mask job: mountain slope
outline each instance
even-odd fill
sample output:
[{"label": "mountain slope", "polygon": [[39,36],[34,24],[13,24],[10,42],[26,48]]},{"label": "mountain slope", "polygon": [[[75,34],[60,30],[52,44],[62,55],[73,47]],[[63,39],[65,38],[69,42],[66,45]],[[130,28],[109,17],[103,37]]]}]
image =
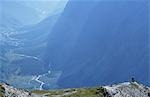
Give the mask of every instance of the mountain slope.
[{"label": "mountain slope", "polygon": [[0,93],[1,97],[7,96],[8,97],[40,97],[150,97],[150,88],[136,82],[124,82],[126,83],[121,83],[116,85],[108,86],[97,87],[89,88],[77,88],[69,89],[53,90],[45,91],[47,90],[39,91],[41,90],[30,91],[32,92],[25,90],[21,89],[17,89],[12,87],[5,84],[0,85]]},{"label": "mountain slope", "polygon": [[[45,52],[47,40],[48,35],[49,35],[52,28],[60,14],[56,14],[58,15],[51,16],[45,19],[39,23],[34,25],[26,26],[21,25],[17,20],[10,16],[11,17],[7,16],[4,17],[2,22],[0,22],[0,72],[0,82],[4,81],[15,87],[20,88],[37,89],[42,88],[43,89],[55,88],[57,87],[56,82],[60,73],[61,72],[56,72],[48,73],[50,69],[49,67],[46,69],[43,68],[45,63],[43,60],[43,57]],[[44,85],[41,84],[44,83]]]},{"label": "mountain slope", "polygon": [[30,8],[24,4],[21,4],[20,2],[13,0],[14,1],[8,0],[2,0],[0,1],[1,5],[2,6],[0,6],[2,10],[0,10],[2,21],[4,17],[5,19],[5,16],[8,16],[15,19],[21,23],[25,25],[29,25],[33,24],[38,23],[40,18],[39,17],[36,11],[37,10],[35,10],[31,8]]},{"label": "mountain slope", "polygon": [[148,58],[148,3],[143,1],[120,1],[112,2],[84,1],[78,1],[70,0],[65,9],[63,13],[52,30],[51,35],[49,35],[49,39],[47,51],[47,58],[46,60],[47,64],[52,63],[54,69],[63,71],[58,83],[61,88],[67,87],[71,87],[94,86],[100,84],[108,84],[118,82],[122,80],[127,80],[134,76],[137,79],[146,84],[150,83],[149,82],[148,75],[148,65],[149,67]]}]

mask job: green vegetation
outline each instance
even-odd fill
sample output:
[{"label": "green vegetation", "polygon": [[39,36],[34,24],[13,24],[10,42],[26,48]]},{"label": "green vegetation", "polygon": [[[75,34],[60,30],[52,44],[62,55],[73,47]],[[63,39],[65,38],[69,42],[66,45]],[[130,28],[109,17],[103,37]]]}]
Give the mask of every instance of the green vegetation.
[{"label": "green vegetation", "polygon": [[48,91],[44,90],[35,90],[33,91],[32,92],[32,93],[42,95],[62,95],[63,93],[63,91],[61,90],[54,90],[50,91],[46,90]]},{"label": "green vegetation", "polygon": [[97,87],[95,88],[85,88],[71,89],[57,90],[48,91],[42,90],[44,91],[37,90],[31,92],[33,93],[41,95],[44,95],[49,97],[58,96],[56,95],[63,97],[104,97],[108,94],[106,90],[102,87]]},{"label": "green vegetation", "polygon": [[132,88],[134,88],[138,89],[139,87],[135,82],[131,82],[131,84],[130,84]]},{"label": "green vegetation", "polygon": [[0,87],[0,97],[5,97],[5,89],[1,84]]},{"label": "green vegetation", "polygon": [[104,94],[104,89],[101,87],[97,88],[92,88],[84,89],[80,89],[73,93],[69,93],[68,95],[61,96],[64,97],[104,97],[103,92]]}]

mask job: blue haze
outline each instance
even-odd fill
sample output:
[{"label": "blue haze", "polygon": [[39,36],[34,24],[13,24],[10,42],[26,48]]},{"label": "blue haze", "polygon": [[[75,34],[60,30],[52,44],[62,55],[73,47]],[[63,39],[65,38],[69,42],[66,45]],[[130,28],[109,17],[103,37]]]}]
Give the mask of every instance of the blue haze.
[{"label": "blue haze", "polygon": [[[149,2],[146,0],[92,0],[71,0],[45,1],[24,1],[20,2],[20,0],[0,0],[0,38],[0,81],[8,83],[16,87],[32,89],[49,89],[64,88],[85,87],[111,84],[120,82],[129,81],[132,77],[136,80],[144,84],[150,85],[149,72],[150,66],[149,59]],[[37,80],[44,82],[44,86],[40,87],[41,83],[40,84]]]},{"label": "blue haze", "polygon": [[133,76],[137,80],[145,84],[149,84],[149,66],[148,59],[149,61],[148,32],[148,23],[149,25],[148,18],[148,2],[144,1],[127,1],[123,2],[119,1],[112,1],[114,2],[104,1],[101,2],[95,1],[96,2],[88,1],[85,4],[85,1],[78,1],[78,2],[71,0],[67,5],[62,15],[57,23],[53,29],[49,37],[48,48],[48,62],[51,61],[54,63],[53,68],[57,70],[62,70],[62,75],[59,80],[58,84],[62,87],[71,87],[92,86],[104,84],[110,84],[119,82],[124,81],[129,81]]}]

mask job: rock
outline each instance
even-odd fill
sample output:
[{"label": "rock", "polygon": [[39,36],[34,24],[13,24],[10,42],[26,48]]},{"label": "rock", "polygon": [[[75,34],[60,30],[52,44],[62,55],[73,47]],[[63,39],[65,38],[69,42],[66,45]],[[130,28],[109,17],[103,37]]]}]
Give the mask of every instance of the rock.
[{"label": "rock", "polygon": [[0,85],[0,97],[65,97],[63,96],[68,97],[150,97],[150,87],[147,87],[139,83],[135,82],[125,82],[123,83],[122,83],[114,85],[97,87],[85,88],[68,89],[54,90],[49,90],[51,91],[45,90],[40,90],[30,91],[23,89],[18,89],[13,87],[6,84],[4,84]]}]

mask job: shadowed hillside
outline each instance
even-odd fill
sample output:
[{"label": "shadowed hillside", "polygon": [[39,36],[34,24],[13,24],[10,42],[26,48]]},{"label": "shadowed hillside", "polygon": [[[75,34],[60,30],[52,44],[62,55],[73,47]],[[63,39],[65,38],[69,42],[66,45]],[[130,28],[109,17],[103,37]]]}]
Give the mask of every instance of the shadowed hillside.
[{"label": "shadowed hillside", "polygon": [[49,38],[48,48],[47,59],[46,58],[47,63],[51,62],[54,64],[52,69],[60,70],[63,72],[59,80],[58,84],[62,87],[70,87],[93,86],[99,84],[105,84],[118,82],[122,80],[127,80],[133,76],[142,82],[148,85],[148,23],[148,3],[143,1],[117,1],[109,2],[100,1],[102,2],[94,1],[75,1],[71,0],[67,5],[63,13],[57,22],[53,29]]}]

